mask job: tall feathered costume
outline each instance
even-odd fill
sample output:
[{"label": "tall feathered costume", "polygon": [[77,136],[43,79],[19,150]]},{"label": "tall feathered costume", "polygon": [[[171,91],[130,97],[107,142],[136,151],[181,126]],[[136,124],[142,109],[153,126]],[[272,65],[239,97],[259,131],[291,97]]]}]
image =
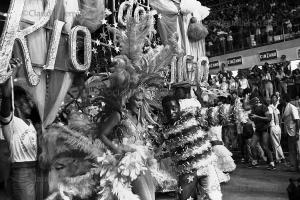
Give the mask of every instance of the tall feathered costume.
[{"label": "tall feathered costume", "polygon": [[110,77],[111,83],[103,92],[100,96],[101,100],[105,102],[109,111],[113,111],[117,110],[120,111],[130,97],[137,92],[144,92],[144,99],[143,106],[141,110],[141,119],[145,119],[154,124],[156,123],[151,117],[149,111],[149,105],[160,105],[160,103],[156,102],[155,96],[158,91],[165,83],[165,79],[162,73],[168,71],[168,66],[174,56],[179,53],[176,35],[169,40],[169,45],[163,46],[159,46],[155,49],[151,49],[147,54],[143,54],[143,47],[148,39],[146,36],[150,36],[154,30],[154,20],[152,15],[149,14],[144,16],[139,23],[135,22],[134,18],[130,18],[127,23],[127,26],[125,31],[114,29],[113,30],[116,34],[121,47],[121,55],[117,56],[113,59],[113,65],[114,71]]},{"label": "tall feathered costume", "polygon": [[[66,200],[75,197],[83,199],[111,200],[116,197],[121,200],[136,200],[140,198],[137,195],[133,194],[131,188],[131,183],[141,174],[149,171],[156,180],[159,185],[172,182],[175,186],[177,181],[158,170],[156,161],[151,154],[148,147],[134,144],[132,145],[137,151],[118,157],[105,148],[103,144],[99,141],[86,136],[84,130],[76,128],[76,123],[74,128],[74,123],[70,123],[72,128],[58,125],[54,125],[48,129],[44,137],[43,153],[41,159],[46,166],[54,173],[49,176],[56,180],[50,182],[57,185],[51,187],[52,194],[48,197],[48,200],[59,198]],[[149,14],[144,16],[140,22],[135,22],[133,18],[129,19],[125,31],[115,30],[122,48],[121,55],[114,58],[114,71],[110,77],[110,85],[99,95],[98,101],[106,103],[106,111],[110,112],[115,111],[121,111],[124,107],[126,102],[135,92],[142,91],[146,94],[144,100],[144,105],[141,111],[143,124],[146,120],[151,123],[155,123],[149,112],[149,105],[153,99],[153,93],[154,89],[163,85],[164,78],[160,73],[166,69],[176,51],[177,43],[175,37],[170,41],[170,45],[164,47],[160,47],[151,51],[146,55],[142,53],[142,49],[148,36],[153,32],[153,16]],[[64,164],[64,159],[71,160],[68,165]],[[64,169],[72,177],[69,177],[63,173]],[[69,169],[73,169],[72,174]],[[65,168],[60,167],[65,165]]]}]

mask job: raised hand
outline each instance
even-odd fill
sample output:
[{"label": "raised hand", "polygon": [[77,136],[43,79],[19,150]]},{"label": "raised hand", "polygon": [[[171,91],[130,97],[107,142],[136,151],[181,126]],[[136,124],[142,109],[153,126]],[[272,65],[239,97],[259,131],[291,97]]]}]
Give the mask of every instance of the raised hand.
[{"label": "raised hand", "polygon": [[12,74],[10,78],[9,78],[2,84],[0,84],[0,85],[2,92],[3,97],[10,97],[10,96],[12,92],[12,88],[11,77],[12,77],[14,77],[17,70],[16,69],[16,68],[21,66],[22,63],[19,58],[12,58],[10,61],[10,63],[9,70],[12,71]]}]

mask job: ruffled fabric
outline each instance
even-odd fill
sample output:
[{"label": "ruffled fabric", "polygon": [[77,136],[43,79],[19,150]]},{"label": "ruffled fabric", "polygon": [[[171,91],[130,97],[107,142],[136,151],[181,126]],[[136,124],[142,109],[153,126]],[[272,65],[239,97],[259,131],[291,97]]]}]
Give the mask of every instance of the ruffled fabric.
[{"label": "ruffled fabric", "polygon": [[[233,159],[232,158],[232,153],[223,145],[216,145],[212,147],[212,149],[217,158],[216,166],[223,172],[231,172],[235,170],[236,169],[236,165]],[[214,126],[210,128],[209,132],[209,136],[211,141],[222,141],[222,126]]]},{"label": "ruffled fabric", "polygon": [[226,183],[230,181],[230,175],[227,173],[222,172],[217,166],[215,166],[215,170],[220,183]]},{"label": "ruffled fabric", "polygon": [[218,175],[216,171],[214,166],[212,165],[211,165],[207,167],[208,174],[207,177],[208,179],[206,191],[208,195],[211,200],[222,200],[222,194],[221,190],[220,181],[218,177]]},{"label": "ruffled fabric", "polygon": [[196,108],[201,108],[201,104],[200,103],[197,99],[191,98],[189,99],[183,99],[179,100],[180,108],[183,110],[187,110],[185,109],[191,108],[195,109]]},{"label": "ruffled fabric", "polygon": [[223,145],[215,145],[217,146],[213,146],[213,151],[217,156],[218,157],[217,162],[217,166],[221,171],[226,172],[231,172],[235,170],[236,169],[236,165],[233,159],[232,158],[232,153]]}]

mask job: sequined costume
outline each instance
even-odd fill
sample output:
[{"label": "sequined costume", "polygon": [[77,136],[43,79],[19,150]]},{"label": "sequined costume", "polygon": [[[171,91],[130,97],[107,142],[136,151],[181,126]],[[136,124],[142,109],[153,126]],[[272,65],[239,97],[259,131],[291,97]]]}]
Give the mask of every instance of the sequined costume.
[{"label": "sequined costume", "polygon": [[[188,199],[190,194],[193,199],[197,194],[197,184],[200,184],[207,195],[209,199],[216,200],[222,199],[222,194],[220,188],[220,183],[215,168],[215,163],[217,159],[216,155],[213,153],[211,144],[207,130],[205,130],[202,123],[199,105],[195,105],[193,100],[185,100],[185,102],[180,101],[180,105],[183,109],[182,110],[180,119],[166,128],[163,132],[166,139],[166,146],[169,154],[176,166],[176,171],[179,178],[179,193],[186,191],[185,195],[180,194],[180,199]],[[191,106],[183,106],[190,103]]]}]

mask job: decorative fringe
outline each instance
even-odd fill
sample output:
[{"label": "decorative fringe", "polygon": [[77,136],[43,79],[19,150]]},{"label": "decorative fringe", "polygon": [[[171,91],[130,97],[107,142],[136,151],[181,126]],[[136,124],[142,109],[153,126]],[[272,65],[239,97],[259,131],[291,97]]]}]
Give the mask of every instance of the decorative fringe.
[{"label": "decorative fringe", "polygon": [[[98,200],[113,200],[113,196],[117,196],[119,200],[139,200],[138,196],[132,193],[131,187],[130,183],[139,177],[142,174],[149,170],[151,171],[152,175],[156,177],[157,182],[162,185],[167,184],[176,184],[177,182],[168,175],[158,170],[157,163],[150,151],[149,152],[148,147],[136,145],[130,145],[137,150],[131,153],[127,153],[123,158],[117,158],[109,152],[99,148],[100,142],[94,142],[79,133],[62,126],[54,125],[48,129],[45,144],[51,145],[43,148],[46,149],[50,149],[56,145],[59,140],[63,139],[62,147],[65,144],[66,148],[60,148],[60,153],[73,151],[79,151],[85,153],[87,157],[91,157],[94,161],[93,166],[86,174],[70,178],[71,177],[66,177],[58,183],[58,191],[51,194],[47,200],[51,200],[59,197],[66,200],[70,200],[74,197],[87,198],[93,194],[98,193]],[[45,154],[46,160],[51,161],[57,154],[54,152],[50,155]]]}]

